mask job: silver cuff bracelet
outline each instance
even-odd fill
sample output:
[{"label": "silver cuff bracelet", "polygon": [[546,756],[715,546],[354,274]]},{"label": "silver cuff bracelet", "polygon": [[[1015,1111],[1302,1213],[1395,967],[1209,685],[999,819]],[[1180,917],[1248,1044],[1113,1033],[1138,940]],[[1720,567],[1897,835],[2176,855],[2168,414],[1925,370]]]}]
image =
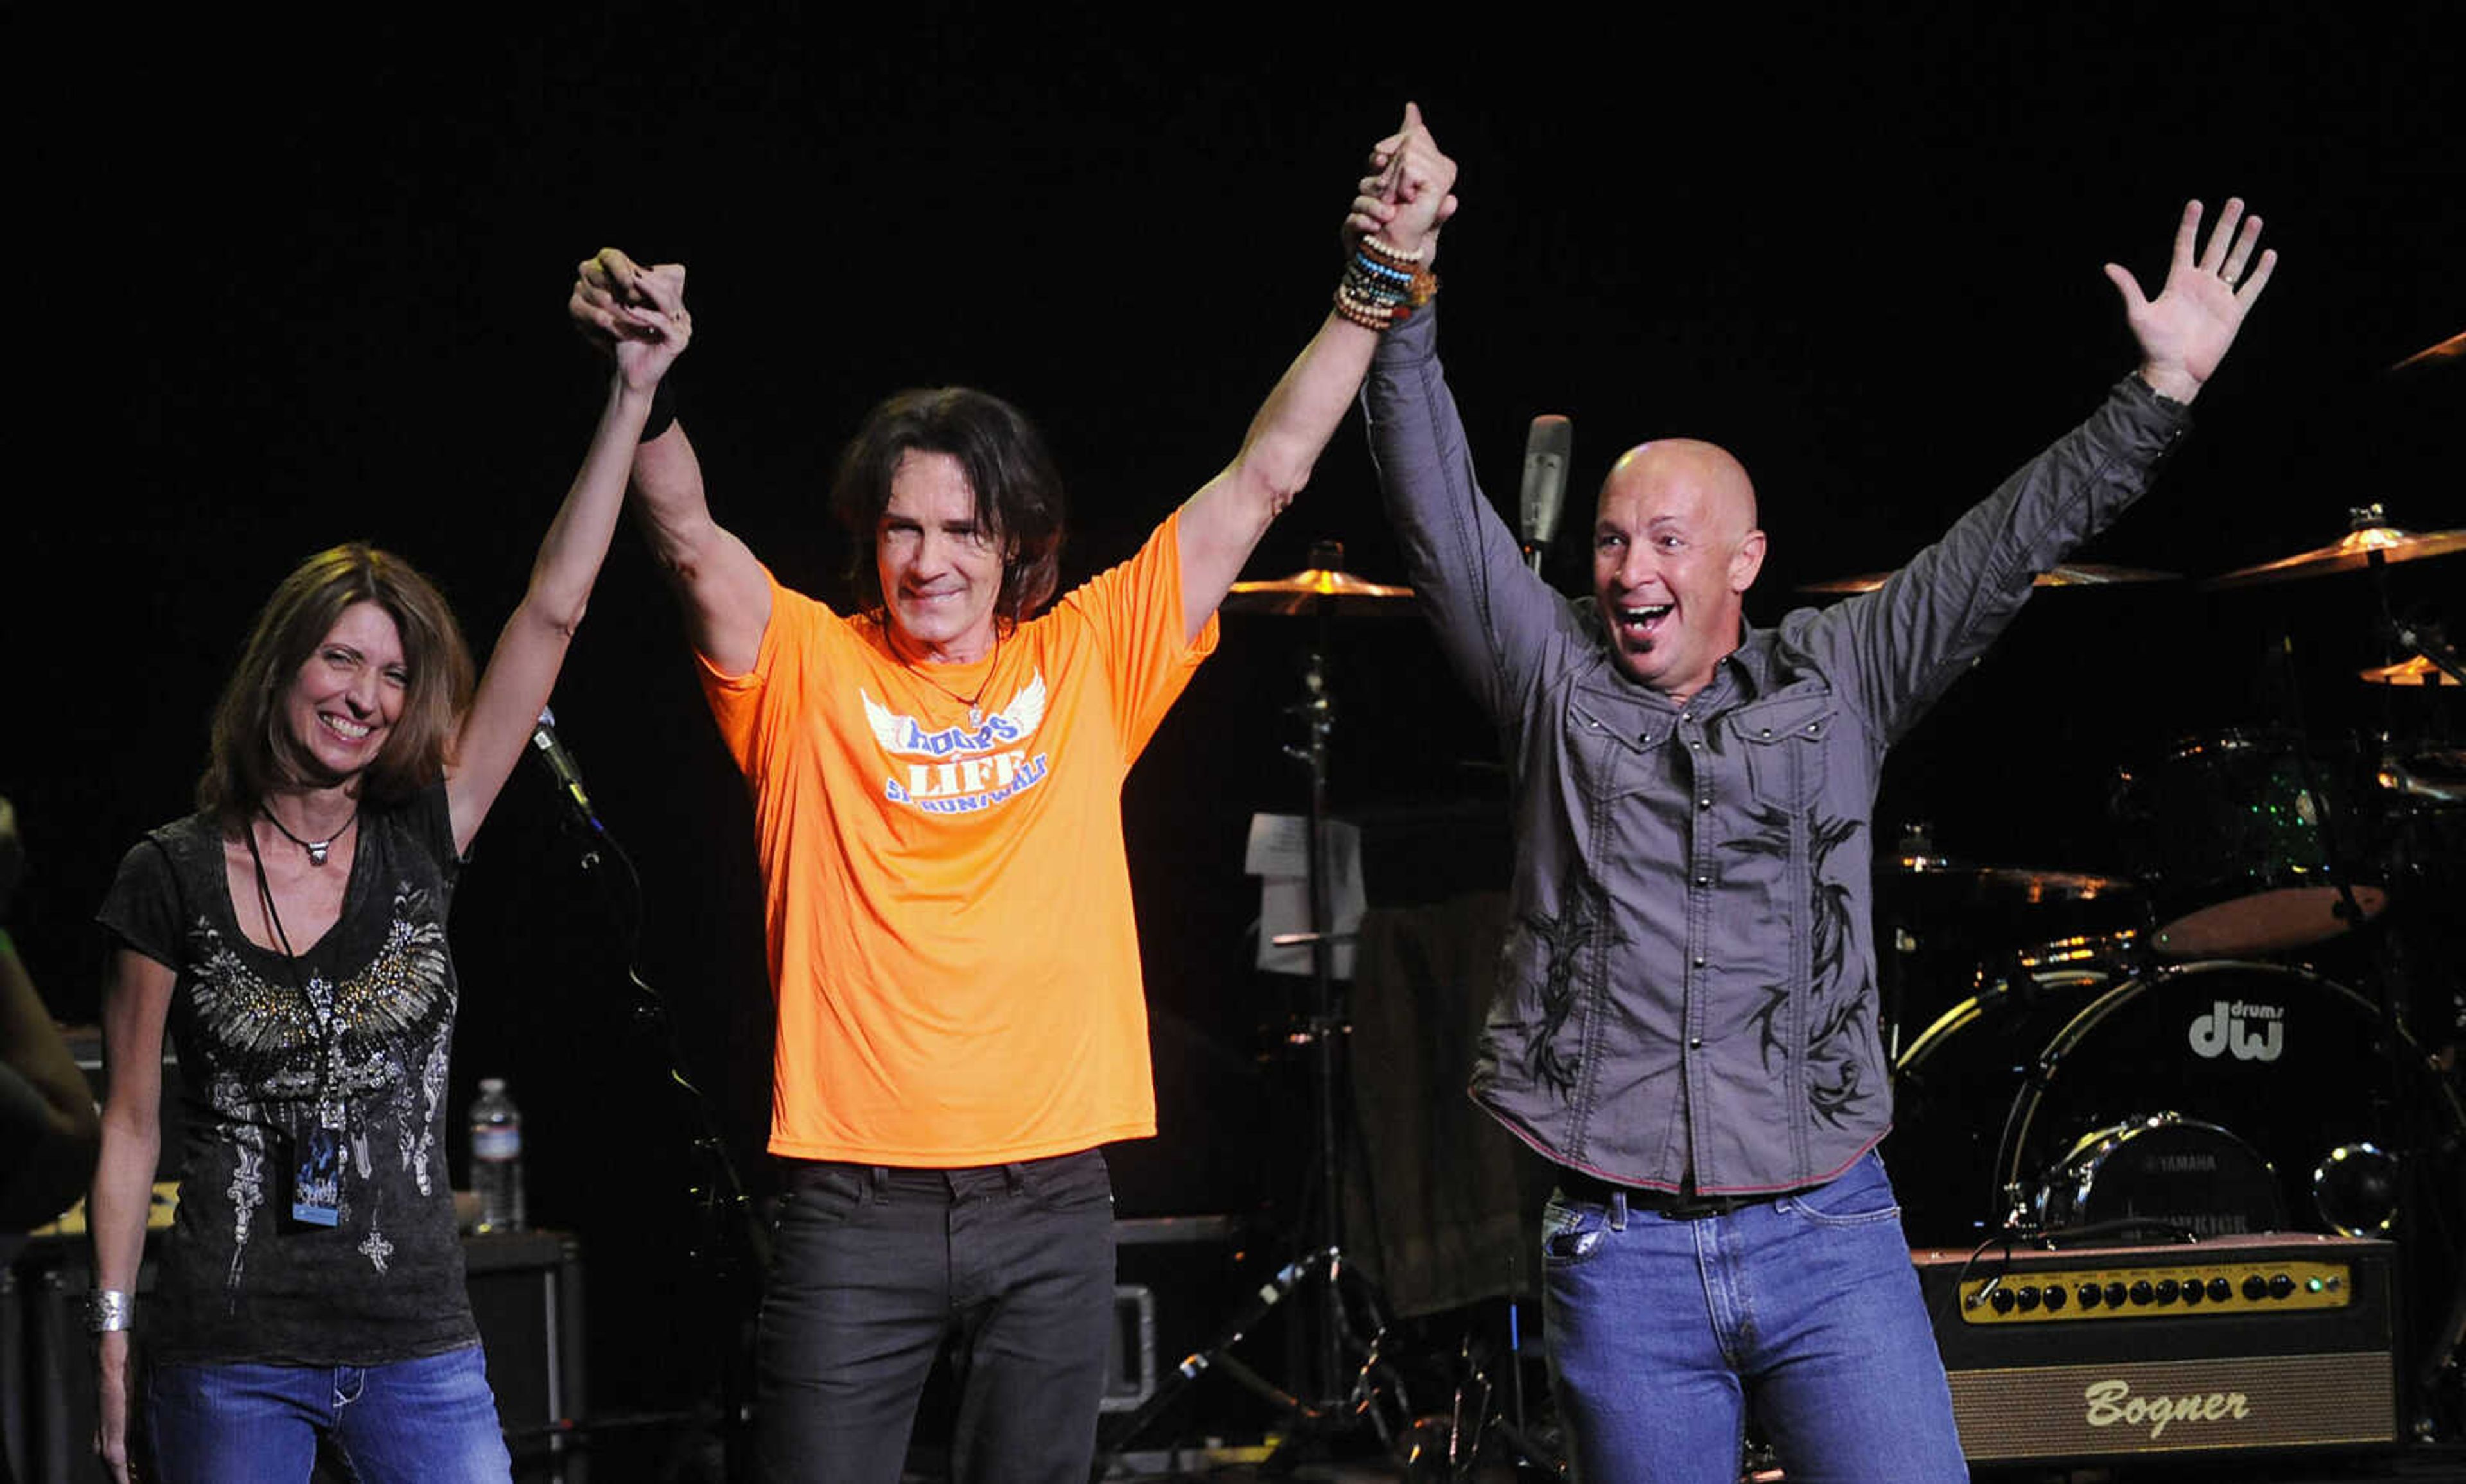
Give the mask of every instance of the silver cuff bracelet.
[{"label": "silver cuff bracelet", "polygon": [[129,1293],[112,1290],[95,1290],[86,1294],[86,1316],[88,1332],[98,1334],[130,1329],[133,1320],[134,1299]]}]

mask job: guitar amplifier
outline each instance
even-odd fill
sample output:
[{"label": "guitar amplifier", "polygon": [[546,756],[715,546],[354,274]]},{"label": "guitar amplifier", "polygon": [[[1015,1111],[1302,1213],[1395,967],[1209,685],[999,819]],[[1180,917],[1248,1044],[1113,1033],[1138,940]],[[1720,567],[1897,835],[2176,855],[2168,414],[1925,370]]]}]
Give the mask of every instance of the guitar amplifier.
[{"label": "guitar amplifier", "polygon": [[1948,1377],[1964,1454],[1974,1462],[2101,1460],[2163,1454],[2207,1455],[2393,1446],[2400,1438],[2393,1331],[2393,1245],[2380,1241],[2281,1233],[2214,1239],[2193,1245],[2080,1248],[2061,1251],[1913,1252]]}]

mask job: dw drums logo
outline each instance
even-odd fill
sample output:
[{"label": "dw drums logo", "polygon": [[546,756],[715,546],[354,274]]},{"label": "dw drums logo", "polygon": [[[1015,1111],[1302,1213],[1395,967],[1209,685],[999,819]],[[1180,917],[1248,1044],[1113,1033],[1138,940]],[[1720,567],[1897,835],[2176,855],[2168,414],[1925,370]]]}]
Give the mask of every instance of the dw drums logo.
[{"label": "dw drums logo", "polygon": [[2188,1044],[2196,1055],[2211,1060],[2230,1052],[2236,1060],[2273,1062],[2282,1054],[2285,1013],[2284,1006],[2216,1000],[2211,1010],[2193,1019],[2188,1029]]}]

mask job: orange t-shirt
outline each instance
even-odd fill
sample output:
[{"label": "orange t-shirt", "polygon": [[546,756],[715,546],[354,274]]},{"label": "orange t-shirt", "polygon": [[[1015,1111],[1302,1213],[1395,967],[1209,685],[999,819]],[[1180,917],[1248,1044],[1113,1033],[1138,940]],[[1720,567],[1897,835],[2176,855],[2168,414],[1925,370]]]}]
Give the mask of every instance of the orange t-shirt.
[{"label": "orange t-shirt", "polygon": [[1176,517],[1167,519],[1134,558],[1089,580],[973,663],[908,666],[888,646],[878,616],[844,617],[773,581],[773,610],[752,670],[730,678],[702,660],[705,694],[753,797],[777,1024],[771,1151],[783,1156],[908,1166],[969,1166],[1041,1158],[1155,1133],[1155,1107],[1139,956],[1120,819],[1120,791],[1129,768],[1218,638],[1213,618],[1195,644],[1184,642]]}]

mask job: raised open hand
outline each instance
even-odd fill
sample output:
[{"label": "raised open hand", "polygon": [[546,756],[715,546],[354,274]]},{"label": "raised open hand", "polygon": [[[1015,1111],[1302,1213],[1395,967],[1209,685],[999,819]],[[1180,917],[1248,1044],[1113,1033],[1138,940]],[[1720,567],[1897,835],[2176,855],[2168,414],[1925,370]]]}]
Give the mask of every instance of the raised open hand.
[{"label": "raised open hand", "polygon": [[2142,351],[2141,375],[2155,390],[2178,401],[2189,402],[2213,373],[2235,338],[2244,318],[2271,278],[2278,256],[2273,248],[2253,259],[2263,223],[2258,215],[2244,217],[2244,202],[2235,197],[2227,202],[2204,250],[2195,253],[2203,208],[2198,199],[2187,203],[2176,233],[2166,279],[2157,299],[2147,299],[2130,271],[2111,262],[2103,270],[2123,300],[2127,321]]}]

